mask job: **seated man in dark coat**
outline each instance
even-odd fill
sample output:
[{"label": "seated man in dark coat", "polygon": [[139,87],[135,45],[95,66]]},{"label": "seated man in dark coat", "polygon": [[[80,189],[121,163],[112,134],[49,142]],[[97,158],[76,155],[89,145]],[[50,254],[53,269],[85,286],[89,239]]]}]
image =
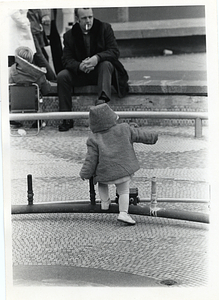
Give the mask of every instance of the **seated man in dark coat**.
[{"label": "seated man in dark coat", "polygon": [[[120,98],[126,95],[128,91],[128,74],[118,59],[120,54],[114,34],[110,24],[102,22],[94,18],[93,17],[93,12],[91,8],[80,8],[75,10],[75,14],[76,22],[71,29],[64,34],[64,46],[62,59],[64,68],[58,75],[57,80],[58,85],[59,107],[60,111],[72,111],[72,101],[71,97],[73,87],[78,86],[97,85],[98,89],[98,96],[95,105],[110,101],[111,97],[111,85],[113,85]],[[59,131],[66,131],[73,127],[73,120],[63,120],[63,123],[59,127]]]}]

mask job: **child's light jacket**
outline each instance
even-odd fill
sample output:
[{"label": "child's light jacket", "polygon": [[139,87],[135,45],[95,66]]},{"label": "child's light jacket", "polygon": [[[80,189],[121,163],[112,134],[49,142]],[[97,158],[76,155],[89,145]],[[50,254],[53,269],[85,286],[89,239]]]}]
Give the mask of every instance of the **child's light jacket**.
[{"label": "child's light jacket", "polygon": [[139,170],[140,166],[133,147],[133,143],[155,144],[158,138],[157,134],[149,133],[139,128],[134,128],[126,123],[116,124],[117,115],[109,107],[107,104],[102,104],[91,109],[90,114],[90,127],[93,132],[87,141],[87,153],[85,161],[80,172],[80,177],[88,179],[94,175],[94,182],[107,182],[116,180],[123,177],[133,175],[133,173]]}]

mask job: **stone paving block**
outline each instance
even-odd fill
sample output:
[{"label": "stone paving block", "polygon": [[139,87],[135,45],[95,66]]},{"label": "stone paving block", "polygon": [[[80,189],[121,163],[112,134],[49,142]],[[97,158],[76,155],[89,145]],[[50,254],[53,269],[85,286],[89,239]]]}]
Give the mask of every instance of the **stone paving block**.
[{"label": "stone paving block", "polygon": [[[206,285],[208,280],[207,266],[208,262],[208,225],[199,223],[141,216],[133,216],[137,223],[135,227],[129,227],[118,224],[116,214],[52,214],[12,215],[13,266],[25,265],[50,266],[62,265],[122,272],[153,278],[158,282],[166,279],[174,280],[181,286],[191,287]],[[86,140],[89,133],[88,129],[77,128],[65,133],[58,132],[56,128],[46,127],[37,137],[11,138],[11,204],[27,204],[27,185],[26,178],[27,174],[33,174],[34,201],[41,202],[68,201],[74,199],[89,199],[89,186],[87,181],[82,181],[78,175],[86,153]],[[207,174],[207,161],[206,156],[208,144],[207,135],[200,139],[194,139],[191,128],[147,127],[148,131],[156,131],[160,134],[159,142],[151,147],[139,144],[134,145],[142,168],[135,175],[132,182],[133,187],[138,187],[140,197],[150,197],[150,178],[156,175],[158,197],[182,198],[209,199],[209,184]],[[159,203],[160,207],[172,208],[189,211],[209,213],[209,204],[167,203]],[[110,186],[110,197],[115,198],[115,188]]]},{"label": "stone paving block", "polygon": [[[208,242],[207,237],[208,226],[200,224],[191,223],[184,221],[177,221],[173,222],[167,219],[151,219],[150,217],[134,216],[138,224],[134,227],[122,226],[116,222],[116,215],[73,214],[50,214],[52,215],[13,216],[13,260],[15,266],[20,264],[27,265],[62,265],[88,267],[120,272],[125,272],[142,276],[148,276],[159,281],[167,279],[175,280],[181,286],[185,286],[190,287],[206,285],[208,277],[206,270],[207,262],[207,252],[202,250],[206,248]],[[32,226],[33,222],[38,226]]]}]

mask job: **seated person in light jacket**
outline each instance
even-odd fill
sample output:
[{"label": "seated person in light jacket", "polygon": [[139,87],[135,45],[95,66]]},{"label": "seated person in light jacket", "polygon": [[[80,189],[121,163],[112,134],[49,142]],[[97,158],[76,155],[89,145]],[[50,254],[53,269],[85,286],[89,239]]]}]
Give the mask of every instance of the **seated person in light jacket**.
[{"label": "seated person in light jacket", "polygon": [[[16,84],[29,83],[35,83],[39,86],[40,92],[43,96],[44,95],[48,94],[51,90],[51,86],[56,84],[55,83],[51,83],[47,80],[45,75],[46,73],[46,69],[35,66],[32,62],[33,62],[33,53],[31,49],[27,47],[21,46],[22,47],[18,47],[15,51],[15,63],[10,67],[9,76],[9,84],[16,83]],[[22,126],[21,122],[11,121],[10,124],[15,126],[17,128]],[[33,123],[32,127],[36,127],[36,122]]]},{"label": "seated person in light jacket", "polygon": [[33,62],[33,54],[31,50],[27,47],[20,46],[22,47],[18,47],[15,51],[15,64],[14,64],[10,67],[9,78],[9,83],[34,83],[38,84],[40,91],[43,95],[45,95],[49,93],[51,89],[51,83],[47,80],[45,76],[46,72],[46,69],[35,66],[32,62]]}]

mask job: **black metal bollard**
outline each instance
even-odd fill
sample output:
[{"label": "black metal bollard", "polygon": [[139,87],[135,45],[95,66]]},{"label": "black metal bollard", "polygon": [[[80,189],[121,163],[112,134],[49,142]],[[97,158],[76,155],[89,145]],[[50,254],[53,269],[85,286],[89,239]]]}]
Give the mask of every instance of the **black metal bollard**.
[{"label": "black metal bollard", "polygon": [[32,176],[33,175],[29,174],[27,176],[27,181],[28,189],[27,193],[28,201],[28,205],[33,205],[33,195],[34,195],[32,187]]},{"label": "black metal bollard", "polygon": [[137,205],[140,201],[140,199],[138,195],[138,188],[134,187],[136,188],[130,188],[129,191],[129,204]]},{"label": "black metal bollard", "polygon": [[89,180],[90,192],[89,190],[90,194],[90,197],[91,205],[95,205],[96,204],[95,199],[96,201],[96,195],[93,182],[93,178],[92,176]]},{"label": "black metal bollard", "polygon": [[[129,188],[129,205],[133,204],[134,205],[138,205],[136,204],[140,203],[140,199],[138,195],[138,188],[134,187],[136,188]],[[119,202],[119,194],[117,192],[116,190],[116,192],[115,203],[118,204]]]}]

